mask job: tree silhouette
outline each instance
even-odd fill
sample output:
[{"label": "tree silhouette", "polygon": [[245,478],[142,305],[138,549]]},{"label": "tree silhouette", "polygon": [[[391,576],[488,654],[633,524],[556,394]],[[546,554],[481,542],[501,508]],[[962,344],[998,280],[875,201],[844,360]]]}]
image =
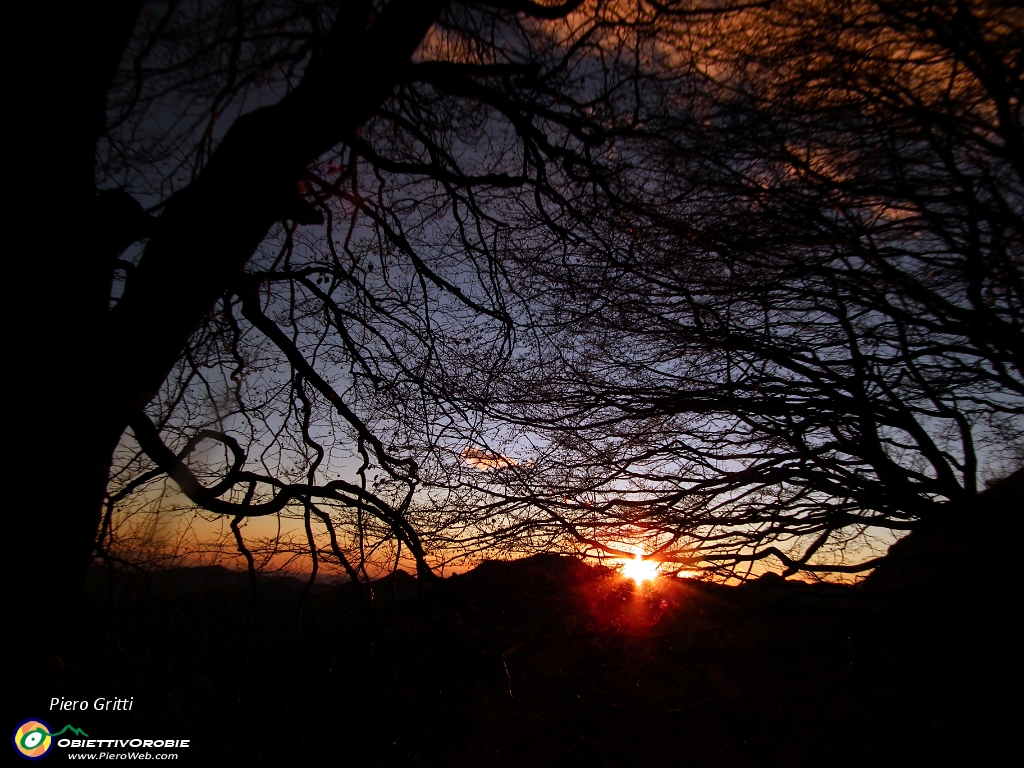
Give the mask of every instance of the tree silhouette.
[{"label": "tree silhouette", "polygon": [[[31,326],[17,355],[31,372],[17,431],[26,438],[27,488],[61,487],[40,500],[28,528],[45,526],[45,551],[28,550],[19,571],[24,587],[45,595],[73,594],[93,553],[116,550],[116,509],[168,476],[192,504],[229,519],[240,551],[252,562],[240,528],[246,518],[287,513],[303,519],[315,567],[320,555],[314,525],[327,537],[326,554],[354,578],[384,541],[411,554],[425,578],[430,575],[414,513],[423,439],[438,453],[453,447],[436,436],[462,405],[449,399],[441,362],[462,342],[459,359],[483,361],[489,344],[510,349],[515,324],[504,303],[509,278],[502,265],[509,230],[557,232],[564,180],[601,171],[594,157],[612,117],[602,96],[635,67],[615,38],[638,17],[662,12],[642,4],[626,15],[604,3],[505,1],[478,3],[396,2],[107,5],[102,13],[80,9],[49,20],[54,52],[33,84],[47,93],[32,145],[40,158],[61,147],[61,217],[36,210],[21,246],[28,253],[40,231],[53,238],[45,262],[22,258],[14,284],[25,286],[26,318],[46,306],[54,322]],[[61,619],[48,611],[25,632],[29,643],[52,636]]]},{"label": "tree silhouette", "polygon": [[[226,519],[242,556],[254,561],[240,526],[250,517],[291,515],[301,522],[314,571],[324,557],[356,579],[374,557],[409,555],[429,579],[428,545],[459,550],[577,545],[612,554],[643,543],[667,560],[729,570],[775,554],[791,569],[861,569],[870,563],[813,560],[876,528],[902,530],[971,506],[983,466],[1010,467],[1021,416],[1021,181],[1019,20],[1000,3],[771,3],[392,2],[109,5],[102,15],[76,10],[53,23],[53,57],[34,158],[62,149],[59,222],[38,213],[19,246],[30,254],[42,232],[52,239],[44,263],[21,256],[14,285],[25,287],[27,318],[47,311],[57,325],[29,324],[16,357],[29,362],[17,432],[25,437],[26,488],[53,489],[29,524],[45,521],[46,550],[25,552],[24,585],[48,595],[78,584],[94,551],[111,556],[131,529],[119,515],[169,477],[190,503]],[[31,639],[55,634],[49,615],[27,631]]]},{"label": "tree silhouette", "polygon": [[[482,407],[494,418],[531,423],[548,457],[531,468],[533,486],[550,489],[540,505],[539,524],[569,530],[585,548],[623,547],[625,530],[664,560],[731,572],[771,556],[792,571],[866,571],[876,563],[865,543],[877,532],[985,517],[978,484],[1020,467],[1024,384],[1022,248],[1021,18],[1004,4],[851,2],[820,6],[792,1],[691,21],[644,54],[647,69],[635,134],[612,143],[634,167],[609,183],[606,197],[581,218],[589,227],[570,254],[516,249],[516,280],[545,288],[530,300],[539,340],[500,394]],[[493,483],[514,507],[526,492],[519,482]]]}]

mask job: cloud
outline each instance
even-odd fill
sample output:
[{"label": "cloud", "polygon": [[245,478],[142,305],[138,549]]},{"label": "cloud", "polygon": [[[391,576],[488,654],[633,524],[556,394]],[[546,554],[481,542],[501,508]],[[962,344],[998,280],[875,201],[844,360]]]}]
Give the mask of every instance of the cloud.
[{"label": "cloud", "polygon": [[460,455],[462,459],[470,466],[481,471],[504,469],[516,466],[532,466],[534,462],[521,463],[508,457],[495,453],[472,447],[465,447]]}]

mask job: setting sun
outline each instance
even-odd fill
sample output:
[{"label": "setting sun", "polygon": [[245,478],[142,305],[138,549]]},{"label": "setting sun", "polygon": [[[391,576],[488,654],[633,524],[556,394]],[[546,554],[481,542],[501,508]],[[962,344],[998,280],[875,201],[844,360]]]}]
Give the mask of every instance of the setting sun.
[{"label": "setting sun", "polygon": [[638,584],[648,580],[655,579],[658,575],[658,566],[657,562],[648,560],[643,560],[641,555],[637,554],[634,560],[625,562],[623,566],[623,573],[626,577],[631,578]]}]

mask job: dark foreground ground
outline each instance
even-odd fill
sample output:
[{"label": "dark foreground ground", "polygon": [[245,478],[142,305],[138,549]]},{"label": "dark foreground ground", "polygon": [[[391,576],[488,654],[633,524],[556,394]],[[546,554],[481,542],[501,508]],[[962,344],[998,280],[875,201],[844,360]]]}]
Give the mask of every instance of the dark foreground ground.
[{"label": "dark foreground ground", "polygon": [[[543,766],[757,766],[996,765],[1015,752],[1019,642],[1011,627],[1019,600],[985,575],[939,553],[925,570],[889,569],[856,588],[792,583],[769,577],[735,588],[665,578],[639,588],[608,570],[552,555],[509,563],[493,562],[424,590],[411,576],[376,583],[371,616],[346,586],[320,588],[308,595],[299,621],[297,581],[262,579],[250,625],[248,580],[220,569],[170,571],[148,575],[94,571],[88,599],[75,616],[78,636],[62,655],[56,682],[58,696],[91,700],[100,695],[134,697],[132,712],[81,714],[76,724],[102,731],[191,739],[189,765]],[[52,715],[55,728],[71,715]]]}]

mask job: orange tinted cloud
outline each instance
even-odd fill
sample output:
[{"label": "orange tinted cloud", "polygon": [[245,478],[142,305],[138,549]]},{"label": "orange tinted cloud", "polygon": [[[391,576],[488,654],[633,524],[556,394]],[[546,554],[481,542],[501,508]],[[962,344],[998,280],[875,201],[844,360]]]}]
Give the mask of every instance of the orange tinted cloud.
[{"label": "orange tinted cloud", "polygon": [[[515,466],[520,466],[520,462],[502,455],[471,447],[466,447],[460,454],[461,458],[470,466],[481,471],[509,468]],[[524,466],[531,466],[533,462],[529,462]]]}]

